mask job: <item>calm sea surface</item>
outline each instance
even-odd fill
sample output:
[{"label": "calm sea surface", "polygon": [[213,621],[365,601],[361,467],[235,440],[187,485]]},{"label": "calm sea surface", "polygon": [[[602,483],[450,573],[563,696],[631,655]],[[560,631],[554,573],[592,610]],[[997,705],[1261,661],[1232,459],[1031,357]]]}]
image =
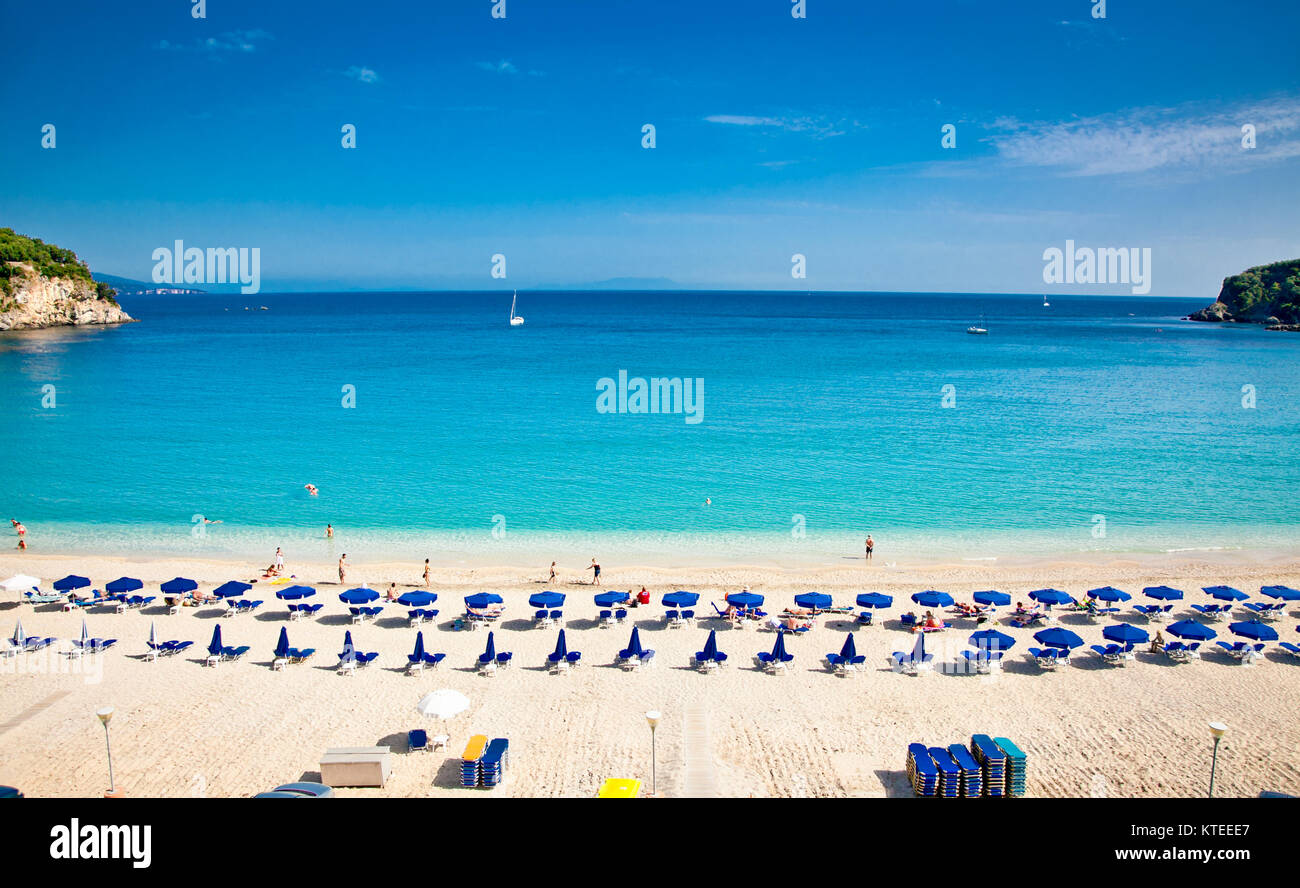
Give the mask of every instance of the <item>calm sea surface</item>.
[{"label": "calm sea surface", "polygon": [[[127,298],[124,306],[143,322],[119,328],[0,335],[0,510],[27,523],[34,551],[242,556],[268,561],[276,544],[298,557],[485,559],[577,558],[836,559],[859,554],[867,531],[877,537],[877,558],[935,556],[971,558],[1057,552],[1300,545],[1300,335],[1181,322],[1177,318],[1209,301],[1090,297],[987,296],[684,292],[523,292],[524,328],[508,327],[509,293],[279,294]],[[702,417],[597,412],[598,379],[629,375],[703,379]],[[989,336],[964,333],[983,313]],[[327,521],[338,529],[332,547],[321,538]],[[355,408],[344,408],[345,386],[355,386]]]}]

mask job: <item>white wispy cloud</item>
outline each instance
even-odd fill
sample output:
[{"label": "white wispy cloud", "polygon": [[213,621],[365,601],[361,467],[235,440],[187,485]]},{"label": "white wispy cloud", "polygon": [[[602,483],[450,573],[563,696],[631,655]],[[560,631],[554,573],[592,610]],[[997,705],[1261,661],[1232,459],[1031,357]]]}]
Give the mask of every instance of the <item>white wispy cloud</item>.
[{"label": "white wispy cloud", "polygon": [[518,68],[508,60],[503,59],[496,62],[481,61],[476,63],[476,66],[484,70],[501,74],[514,74],[518,73]]},{"label": "white wispy cloud", "polygon": [[354,65],[344,72],[345,76],[368,84],[375,83],[380,81],[380,77],[374,70],[367,67]]},{"label": "white wispy cloud", "polygon": [[[986,139],[1002,159],[1016,165],[1055,168],[1066,176],[1091,176],[1149,172],[1157,170],[1180,172],[1244,168],[1250,164],[1300,156],[1300,97],[1282,97],[1229,109],[1208,110],[1194,107],[1144,108],[1053,123],[1027,122],[1012,118],[997,119],[989,128],[994,132]],[[1244,124],[1255,127],[1256,147],[1248,150],[1242,146]]]},{"label": "white wispy cloud", "polygon": [[819,139],[842,135],[850,128],[856,128],[862,125],[856,121],[835,121],[819,116],[767,116],[720,114],[704,116],[706,122],[717,124],[739,126],[806,134]]},{"label": "white wispy cloud", "polygon": [[157,48],[165,50],[187,50],[214,53],[250,53],[255,51],[259,44],[274,38],[269,32],[261,29],[225,31],[215,36],[183,43],[172,43],[165,39],[158,42]]}]

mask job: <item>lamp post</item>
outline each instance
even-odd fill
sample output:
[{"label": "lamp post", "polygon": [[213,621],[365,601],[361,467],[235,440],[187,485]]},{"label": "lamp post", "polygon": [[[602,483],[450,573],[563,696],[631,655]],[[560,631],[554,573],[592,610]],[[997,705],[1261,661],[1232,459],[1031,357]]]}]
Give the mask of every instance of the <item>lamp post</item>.
[{"label": "lamp post", "polygon": [[1209,798],[1213,798],[1214,790],[1215,771],[1217,766],[1217,752],[1222,738],[1228,727],[1221,722],[1210,722],[1209,728],[1214,741],[1212,764],[1209,787]]},{"label": "lamp post", "polygon": [[657,710],[652,710],[647,712],[645,716],[652,733],[652,784],[651,795],[657,795],[656,764],[655,731],[662,714]]},{"label": "lamp post", "polygon": [[110,787],[105,796],[114,798],[117,794],[115,788],[111,752],[111,744],[109,738],[109,723],[114,713],[114,707],[107,706],[97,710],[96,714],[104,727],[110,779]]}]

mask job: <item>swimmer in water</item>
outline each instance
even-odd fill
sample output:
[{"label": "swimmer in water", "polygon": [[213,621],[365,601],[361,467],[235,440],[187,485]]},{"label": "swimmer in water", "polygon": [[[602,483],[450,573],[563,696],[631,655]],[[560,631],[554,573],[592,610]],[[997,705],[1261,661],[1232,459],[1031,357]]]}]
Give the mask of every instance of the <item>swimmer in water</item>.
[{"label": "swimmer in water", "polygon": [[318,496],[318,488],[314,485],[309,483],[309,484],[304,485],[304,489],[306,489],[311,496]]},{"label": "swimmer in water", "polygon": [[711,497],[706,497],[705,503],[706,507],[711,505]]}]

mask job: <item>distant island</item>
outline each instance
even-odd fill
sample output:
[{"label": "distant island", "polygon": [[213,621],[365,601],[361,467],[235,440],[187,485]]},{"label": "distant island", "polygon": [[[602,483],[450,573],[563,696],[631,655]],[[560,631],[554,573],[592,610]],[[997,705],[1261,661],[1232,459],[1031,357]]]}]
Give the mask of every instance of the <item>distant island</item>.
[{"label": "distant island", "polygon": [[166,294],[172,295],[179,294],[202,294],[208,291],[192,288],[169,286],[160,286],[156,284],[103,273],[95,272],[93,276],[95,280],[106,283],[115,289],[119,295],[143,295]]},{"label": "distant island", "polygon": [[114,288],[106,282],[94,280],[89,268],[70,250],[16,233],[10,228],[0,228],[0,331],[34,329],[57,326],[118,324],[134,321],[118,304]]},{"label": "distant island", "polygon": [[1239,274],[1225,278],[1217,299],[1213,304],[1190,315],[1189,320],[1208,322],[1229,322],[1266,324],[1268,330],[1300,332],[1300,258],[1250,268]]}]

